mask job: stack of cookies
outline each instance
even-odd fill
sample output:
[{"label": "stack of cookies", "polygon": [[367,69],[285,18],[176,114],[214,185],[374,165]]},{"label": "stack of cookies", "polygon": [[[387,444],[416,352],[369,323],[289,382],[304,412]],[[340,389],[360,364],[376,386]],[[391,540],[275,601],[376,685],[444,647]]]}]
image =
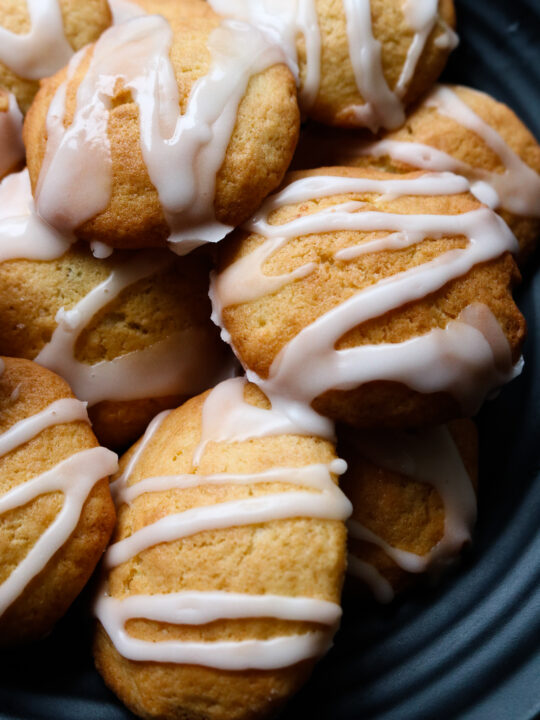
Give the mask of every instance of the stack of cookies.
[{"label": "stack of cookies", "polygon": [[471,541],[476,515],[478,449],[473,418],[486,399],[521,372],[525,322],[511,295],[540,233],[540,146],[510,109],[474,89],[435,84],[457,40],[453,0],[295,0],[287,3],[238,0],[13,0],[0,8],[0,349],[0,484],[0,644],[10,646],[48,634],[101,563],[95,582],[95,662],[106,683],[134,713],[142,718],[216,720],[266,717],[276,712],[306,680],[316,660],[330,648],[341,617],[340,597],[346,570],[354,590],[385,603],[417,580],[447,567]]}]

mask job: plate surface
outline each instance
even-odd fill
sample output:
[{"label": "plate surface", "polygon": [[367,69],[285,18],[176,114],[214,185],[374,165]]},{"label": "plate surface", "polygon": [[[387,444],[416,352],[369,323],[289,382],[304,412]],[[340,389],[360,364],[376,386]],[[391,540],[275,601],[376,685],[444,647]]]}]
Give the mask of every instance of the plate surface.
[{"label": "plate surface", "polygon": [[[540,276],[527,273],[516,297],[530,328],[524,352],[526,363],[524,373],[483,409],[479,419],[481,470],[478,525],[473,546],[459,567],[436,588],[415,593],[391,606],[361,605],[346,592],[344,619],[333,650],[317,668],[311,681],[282,714],[282,720],[304,718],[327,720],[532,720],[540,714]],[[0,655],[0,720],[129,720],[133,718],[104,686],[92,665],[90,650],[90,625],[86,617],[88,593],[79,600],[51,637],[30,648]],[[475,0],[456,0],[461,45],[453,56],[443,79],[480,88],[509,104],[540,139],[540,0],[491,0],[486,4]]]}]

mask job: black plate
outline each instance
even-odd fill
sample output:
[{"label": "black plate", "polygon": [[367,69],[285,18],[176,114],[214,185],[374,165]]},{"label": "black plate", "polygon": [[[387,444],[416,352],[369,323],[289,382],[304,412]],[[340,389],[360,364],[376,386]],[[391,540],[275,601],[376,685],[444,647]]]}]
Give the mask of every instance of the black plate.
[{"label": "black plate", "polygon": [[[528,272],[517,298],[530,328],[525,350],[525,372],[484,409],[479,419],[481,439],[481,476],[478,523],[474,545],[460,566],[435,589],[415,593],[389,607],[362,606],[345,593],[345,616],[333,650],[316,670],[311,681],[283,713],[282,720],[305,718],[325,720],[532,720],[540,714],[540,360],[540,278]],[[0,655],[0,720],[128,720],[134,717],[107,691],[93,667],[90,652],[90,629],[86,614],[86,597],[81,599],[48,639],[31,648]],[[456,0],[461,41],[443,78],[485,90],[511,106],[540,139],[540,0]]]}]

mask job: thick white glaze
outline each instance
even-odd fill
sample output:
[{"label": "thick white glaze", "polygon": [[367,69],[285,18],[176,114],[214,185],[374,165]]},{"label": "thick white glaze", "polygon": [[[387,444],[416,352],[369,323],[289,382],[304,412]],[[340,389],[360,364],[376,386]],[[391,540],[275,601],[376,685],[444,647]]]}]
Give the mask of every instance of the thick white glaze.
[{"label": "thick white glaze", "polygon": [[51,260],[62,256],[69,249],[70,241],[51,228],[34,212],[32,195],[28,170],[23,171],[6,176],[0,184],[0,262],[15,259]]},{"label": "thick white glaze", "polygon": [[[310,598],[213,592],[187,592],[145,596],[136,595],[121,599],[111,598],[103,588],[97,599],[95,611],[118,651],[129,659],[196,664],[230,670],[247,669],[270,669],[287,666],[325,652],[331,644],[329,631],[311,632],[303,635],[234,642],[144,642],[128,635],[124,624],[134,617],[179,624],[203,624],[226,618],[274,617],[329,625],[334,630],[341,613],[338,605]],[[161,518],[112,545],[104,557],[105,567],[112,568],[150,547],[213,529],[235,527],[293,517],[312,517],[343,520],[350,516],[351,506],[332,478],[347,469],[343,460],[335,460],[328,465],[319,464],[295,468],[279,467],[258,473],[201,475],[189,474],[146,478],[129,485],[130,477],[168,415],[163,413],[155,418],[120,476],[112,485],[116,504],[131,503],[148,493],[216,485],[251,485],[261,483],[283,483],[287,491],[195,508]],[[280,418],[281,410],[254,408],[244,401],[245,378],[234,378],[220,384],[208,395],[203,408],[203,429],[201,442],[194,453],[193,464],[197,465],[208,442],[237,442],[248,438],[297,432],[289,417]],[[246,419],[243,414],[250,407],[255,411]]]},{"label": "thick white glaze", "polygon": [[300,86],[297,46],[298,35],[304,37],[306,57],[305,73],[299,91],[299,99],[302,111],[307,112],[314,103],[319,92],[321,77],[321,39],[317,11],[313,0],[267,0],[262,2],[258,0],[208,0],[214,11],[224,16],[248,22],[258,28],[283,49],[289,67]]},{"label": "thick white glaze", "polygon": [[28,12],[30,17],[31,31],[25,34],[16,34],[0,26],[0,61],[20,77],[28,79],[37,80],[52,75],[68,63],[74,51],[65,36],[62,16],[58,0],[27,0]]},{"label": "thick white glaze", "polygon": [[22,139],[22,133],[23,117],[13,93],[7,93],[9,100],[8,109],[0,112],[0,178],[4,176],[7,172],[11,171],[25,158],[25,150]]},{"label": "thick white glaze", "polygon": [[[0,586],[0,615],[4,612],[23,591],[28,584],[46,565],[60,547],[66,542],[79,521],[81,510],[91,490],[99,480],[115,472],[117,468],[117,456],[106,448],[97,447],[75,453],[49,470],[14,487],[0,496],[0,516],[12,510],[27,504],[44,494],[58,492],[64,493],[64,501],[60,512],[23,559]],[[74,399],[66,398],[54,402],[41,412],[17,422],[0,436],[0,456],[5,455],[35,437],[46,428],[79,420],[87,421],[86,405]]]},{"label": "thick white glaze", "polygon": [[81,60],[76,56],[72,62],[67,81],[60,86],[50,106],[47,119],[48,143],[37,190],[37,210],[50,224],[64,232],[71,232],[107,207],[111,196],[111,149],[107,130],[112,97],[120,81],[138,107],[141,148],[149,176],[158,193],[171,234],[168,242],[175,253],[184,254],[206,242],[218,242],[232,229],[216,220],[214,210],[216,175],[222,164],[236,121],[238,107],[252,76],[284,60],[281,50],[254,27],[235,21],[224,21],[210,36],[208,44],[212,59],[209,72],[194,83],[185,113],[179,113],[179,92],[169,54],[173,39],[171,28],[163,16],[147,15],[113,27],[104,33],[95,45],[89,67],[78,88],[76,109],[72,123],[64,128],[66,85]]},{"label": "thick white glaze", "polygon": [[387,139],[362,145],[356,150],[356,154],[380,157],[387,156],[411,166],[433,171],[451,171],[467,177],[471,183],[471,191],[483,202],[493,208],[500,208],[519,215],[530,217],[540,217],[540,175],[530,167],[515,153],[498,132],[469,107],[450,87],[437,86],[424,101],[425,105],[435,108],[438,113],[449,117],[481,138],[485,143],[499,158],[505,169],[502,173],[482,169],[461,161],[448,154],[429,145],[419,143]]},{"label": "thick white glaze", "polygon": [[384,279],[358,292],[305,327],[278,353],[266,379],[249,370],[247,378],[259,385],[275,404],[287,397],[286,410],[295,409],[295,421],[313,428],[312,400],[330,389],[348,390],[375,380],[392,380],[424,393],[449,392],[457,399],[465,413],[474,413],[492,390],[515,376],[521,367],[513,368],[509,347],[503,332],[488,307],[473,304],[447,325],[403,342],[334,350],[338,341],[354,327],[438,290],[452,280],[464,275],[475,265],[497,258],[507,251],[517,251],[517,241],[502,220],[486,207],[458,215],[406,215],[365,210],[363,203],[352,201],[314,212],[280,225],[270,224],[269,215],[280,206],[347,192],[399,195],[452,194],[467,190],[467,180],[445,173],[392,181],[318,176],[298,180],[267,201],[261,210],[245,227],[267,239],[257,250],[238,261],[246,280],[243,287],[238,288],[234,264],[221,275],[213,276],[211,294],[215,320],[219,322],[225,307],[261,296],[307,275],[315,270],[312,264],[303,266],[290,274],[265,280],[261,263],[290,239],[308,234],[342,230],[387,231],[389,235],[336,253],[336,261],[349,262],[365,252],[414,245],[426,238],[465,236],[468,240],[466,247],[448,251],[430,261]]}]

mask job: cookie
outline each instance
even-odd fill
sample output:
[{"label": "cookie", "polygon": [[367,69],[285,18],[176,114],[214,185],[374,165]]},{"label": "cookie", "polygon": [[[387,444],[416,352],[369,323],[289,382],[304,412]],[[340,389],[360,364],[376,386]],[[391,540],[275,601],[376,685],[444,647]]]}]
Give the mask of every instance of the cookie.
[{"label": "cookie", "polygon": [[[222,21],[202,0],[189,3],[145,2],[140,5],[150,11],[159,9],[160,15],[146,15],[111,28],[99,41],[66,69],[44,82],[27,118],[24,133],[29,169],[39,212],[54,228],[88,241],[96,240],[117,248],[142,248],[168,245],[182,255],[205,242],[216,242],[257,209],[264,197],[279,184],[291,160],[299,130],[299,116],[294,79],[283,62],[283,52],[252,27]],[[92,134],[80,132],[86,122],[92,123]]]},{"label": "cookie", "polygon": [[335,476],[345,470],[330,441],[302,434],[280,409],[272,408],[262,393],[240,377],[227,381],[153,422],[143,439],[121,461],[121,473],[112,484],[119,518],[113,542],[103,559],[106,577],[95,606],[99,624],[94,645],[95,662],[106,683],[135,714],[147,718],[259,718],[274,713],[307,677],[316,658],[328,648],[340,614],[339,599],[345,563],[345,520],[351,506],[337,486]]},{"label": "cookie", "polygon": [[478,444],[476,428],[471,420],[455,420],[448,426],[440,426],[413,432],[371,432],[343,431],[339,451],[347,461],[348,469],[340,485],[353,504],[353,513],[348,523],[349,537],[348,574],[370,589],[376,599],[388,603],[397,592],[409,586],[422,577],[439,574],[457,560],[463,547],[470,544],[476,516],[476,492],[478,465]]},{"label": "cookie", "polygon": [[65,612],[89,579],[106,546],[114,526],[115,514],[106,477],[117,470],[116,454],[99,446],[90,427],[84,403],[76,400],[65,382],[49,370],[27,360],[2,357],[0,371],[0,644],[6,646],[37,639],[48,633]]},{"label": "cookie", "polygon": [[511,109],[483,92],[460,86],[439,85],[412,112],[403,128],[386,135],[378,142],[349,146],[349,154],[361,153],[360,162],[368,162],[393,172],[408,172],[415,167],[436,171],[452,171],[463,175],[469,179],[474,193],[502,216],[517,237],[520,247],[519,259],[522,264],[532,254],[540,234],[540,146],[531,133]]},{"label": "cookie", "polygon": [[[104,445],[123,448],[140,436],[153,416],[165,408],[172,407],[212,385],[223,376],[228,352],[211,320],[208,295],[209,260],[200,253],[182,259],[164,250],[131,252],[117,251],[107,258],[96,258],[86,243],[71,245],[48,228],[33,214],[21,215],[28,192],[28,177],[23,173],[7,177],[0,187],[0,213],[15,214],[0,224],[0,311],[0,353],[33,359],[64,377],[80,400],[87,401],[95,432]],[[100,255],[104,248],[94,245],[94,251]]]},{"label": "cookie", "polygon": [[317,420],[309,414],[309,406],[321,414],[361,428],[405,428],[437,424],[476,413],[487,394],[516,375],[526,325],[509,292],[520,276],[510,252],[518,250],[516,240],[502,220],[467,191],[468,181],[455,175],[416,173],[396,175],[372,169],[325,168],[291,175],[282,191],[268,199],[257,215],[224,243],[211,289],[215,318],[223,327],[249,378],[260,386],[269,397],[292,397],[302,409],[307,427]]},{"label": "cookie", "polygon": [[368,127],[374,132],[381,128],[396,128],[404,123],[406,107],[429,89],[443,69],[450,52],[457,43],[457,37],[452,29],[455,25],[455,14],[452,0],[419,3],[397,0],[310,0],[300,3],[282,3],[278,6],[251,0],[208,0],[215,10],[225,15],[247,20],[261,27],[272,37],[278,37],[286,52],[290,67],[297,72],[301,110],[309,117],[326,124],[342,127]]},{"label": "cookie", "polygon": [[85,0],[84,4],[76,0],[5,0],[0,7],[0,85],[14,94],[23,113],[27,111],[38,90],[40,80],[55,73],[67,64],[75,51],[96,40],[111,23],[110,9],[106,0]]}]

